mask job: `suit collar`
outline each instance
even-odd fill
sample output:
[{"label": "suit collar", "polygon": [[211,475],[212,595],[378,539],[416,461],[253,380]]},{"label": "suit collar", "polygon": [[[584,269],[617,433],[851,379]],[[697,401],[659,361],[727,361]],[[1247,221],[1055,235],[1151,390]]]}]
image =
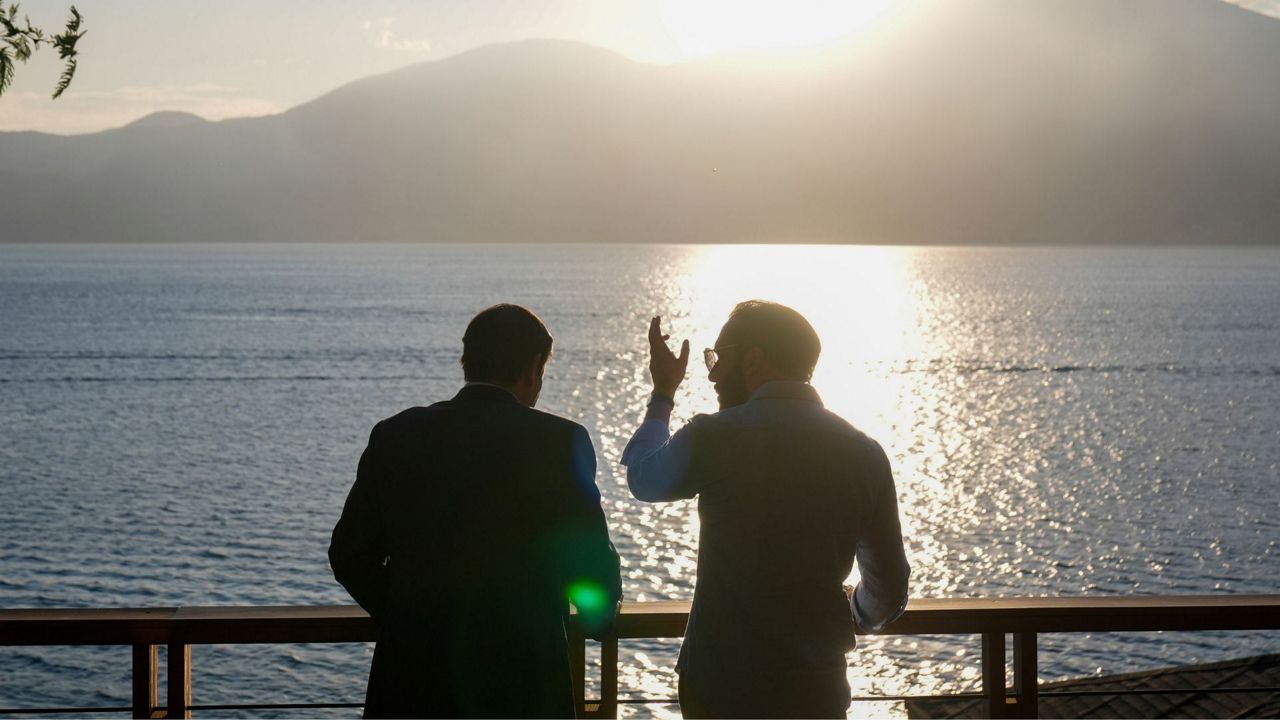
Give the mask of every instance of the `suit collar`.
[{"label": "suit collar", "polygon": [[517,399],[511,391],[503,387],[491,383],[479,382],[467,382],[454,397],[454,401],[470,401],[509,402],[518,403]]}]

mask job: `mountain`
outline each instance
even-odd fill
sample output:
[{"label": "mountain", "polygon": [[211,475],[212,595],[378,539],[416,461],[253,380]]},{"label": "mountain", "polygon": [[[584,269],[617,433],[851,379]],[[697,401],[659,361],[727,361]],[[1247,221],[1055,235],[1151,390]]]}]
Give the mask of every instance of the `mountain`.
[{"label": "mountain", "polygon": [[150,114],[130,123],[125,127],[181,127],[208,122],[199,116],[191,113],[175,111],[158,111]]},{"label": "mountain", "polygon": [[530,41],[491,46],[352,83],[279,115],[214,122],[166,114],[98,134],[62,137],[31,133],[0,133],[0,197],[8,210],[0,235],[15,241],[499,241],[1029,243],[1272,243],[1280,235],[1280,82],[1280,21],[1210,0],[970,0],[925,6],[865,43],[851,43],[803,65],[729,56],[670,66],[643,65],[606,50],[563,41]]}]

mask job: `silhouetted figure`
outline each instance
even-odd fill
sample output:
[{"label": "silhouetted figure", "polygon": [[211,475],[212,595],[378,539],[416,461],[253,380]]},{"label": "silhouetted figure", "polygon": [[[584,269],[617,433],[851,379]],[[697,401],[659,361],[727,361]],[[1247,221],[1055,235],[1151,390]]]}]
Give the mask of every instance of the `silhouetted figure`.
[{"label": "silhouetted figure", "polygon": [[532,312],[515,305],[497,305],[478,314],[466,328],[462,363],[467,383],[452,400],[406,410],[375,425],[328,552],[334,575],[376,622],[379,633],[367,689],[365,717],[573,717],[575,713],[565,626],[570,598],[592,637],[609,631],[621,596],[618,558],[608,534],[595,481],[595,454],[586,430],[569,420],[534,410],[553,339]]},{"label": "silhouetted figure", "polygon": [[[654,390],[645,419],[622,455],[635,498],[653,503],[699,496],[700,528],[697,577],[692,609],[678,664],[680,705],[685,717],[844,717],[850,702],[845,653],[855,647],[855,623],[873,633],[905,609],[909,569],[903,549],[894,483],[886,455],[877,443],[825,408],[809,381],[821,348],[817,335],[801,314],[779,304],[750,301],[736,306],[705,359],[720,402],[720,413],[696,416],[672,437],[667,430],[675,392],[685,375],[689,353],[687,339],[678,358],[667,348],[658,317],[652,320],[649,333]],[[842,584],[857,559],[862,581],[851,595]]]}]

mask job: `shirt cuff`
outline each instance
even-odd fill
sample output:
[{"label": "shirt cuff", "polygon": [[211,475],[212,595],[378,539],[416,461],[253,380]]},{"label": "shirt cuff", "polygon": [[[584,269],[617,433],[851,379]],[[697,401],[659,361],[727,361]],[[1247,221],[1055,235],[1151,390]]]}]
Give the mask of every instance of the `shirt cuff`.
[{"label": "shirt cuff", "polygon": [[651,396],[648,402],[644,420],[657,419],[668,421],[674,408],[674,400],[664,395],[654,392]]},{"label": "shirt cuff", "polygon": [[[877,634],[887,625],[902,615],[907,603],[906,597],[896,608],[887,608],[871,599],[859,597],[865,594],[864,586],[860,583],[851,595],[850,602],[851,608],[857,627],[867,634]],[[863,604],[869,604],[872,608],[870,612],[864,610]]]}]

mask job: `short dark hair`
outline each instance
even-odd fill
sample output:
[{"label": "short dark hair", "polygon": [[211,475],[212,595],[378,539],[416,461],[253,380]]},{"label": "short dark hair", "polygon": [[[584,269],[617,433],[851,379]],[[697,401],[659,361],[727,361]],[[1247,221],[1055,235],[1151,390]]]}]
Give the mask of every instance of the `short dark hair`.
[{"label": "short dark hair", "polygon": [[741,353],[753,347],[759,347],[771,365],[789,379],[806,382],[810,380],[821,350],[819,337],[809,322],[799,313],[793,309],[777,303],[759,300],[750,300],[736,304],[725,326],[726,340],[736,346],[736,352]]},{"label": "short dark hair", "polygon": [[531,311],[518,305],[502,303],[479,312],[469,323],[464,334],[462,362],[464,377],[467,381],[487,381],[514,382],[536,356],[545,360],[551,353],[553,339],[542,320]]}]

